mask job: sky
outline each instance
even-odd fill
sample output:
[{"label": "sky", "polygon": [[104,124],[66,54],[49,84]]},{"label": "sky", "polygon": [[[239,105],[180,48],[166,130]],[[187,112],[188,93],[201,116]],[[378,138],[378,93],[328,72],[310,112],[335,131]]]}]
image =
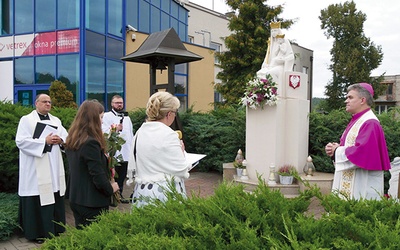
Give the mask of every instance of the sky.
[{"label": "sky", "polygon": [[[331,4],[343,3],[346,1],[332,0],[267,0],[266,3],[271,6],[280,4],[284,5],[284,10],[280,17],[286,19],[297,19],[297,22],[291,26],[289,30],[283,30],[285,37],[314,52],[313,77],[313,97],[324,97],[325,86],[332,78],[332,72],[327,69],[330,63],[331,56],[329,51],[332,47],[332,39],[328,40],[320,26],[322,22],[318,19],[321,10],[326,8]],[[384,73],[387,75],[400,75],[400,63],[398,62],[400,58],[400,1],[396,0],[354,0],[357,10],[363,12],[368,17],[364,23],[364,34],[377,46],[381,46],[383,54],[383,59],[381,65],[371,73],[373,77]],[[230,10],[223,0],[191,0],[189,1],[222,13],[226,13]]]}]

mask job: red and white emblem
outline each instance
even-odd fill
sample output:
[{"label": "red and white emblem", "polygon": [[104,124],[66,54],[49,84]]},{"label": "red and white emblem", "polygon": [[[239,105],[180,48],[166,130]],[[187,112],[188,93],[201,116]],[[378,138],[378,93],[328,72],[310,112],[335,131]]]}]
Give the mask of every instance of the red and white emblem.
[{"label": "red and white emblem", "polygon": [[293,89],[297,89],[295,88],[300,87],[300,76],[298,75],[290,75],[289,78],[289,86],[293,88]]}]

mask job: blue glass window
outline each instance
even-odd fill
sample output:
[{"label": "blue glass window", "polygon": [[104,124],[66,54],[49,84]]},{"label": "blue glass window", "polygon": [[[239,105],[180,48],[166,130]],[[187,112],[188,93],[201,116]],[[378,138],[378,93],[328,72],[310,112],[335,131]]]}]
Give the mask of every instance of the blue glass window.
[{"label": "blue glass window", "polygon": [[55,80],[56,64],[56,60],[55,56],[44,56],[40,57],[36,57],[36,62],[35,79],[37,84],[49,84]]},{"label": "blue glass window", "polygon": [[183,63],[175,65],[175,73],[184,74],[188,75],[187,74],[187,63]]},{"label": "blue glass window", "polygon": [[105,0],[87,0],[86,3],[86,28],[102,33],[105,33],[105,19],[106,15],[105,6]]},{"label": "blue glass window", "polygon": [[117,62],[109,60],[107,62],[107,100],[108,100],[107,104],[109,104],[112,96],[117,94],[123,96],[124,85],[124,81],[123,77],[124,73],[123,70],[124,68],[124,64],[120,62]]},{"label": "blue glass window", "polygon": [[140,16],[139,17],[139,27],[138,27],[140,31],[149,33],[150,31],[149,23],[150,21],[150,7],[149,3],[142,1],[140,1],[139,4],[139,12],[138,12]]},{"label": "blue glass window", "polygon": [[170,2],[172,1],[161,1],[161,9],[166,12],[169,13],[170,11]]},{"label": "blue glass window", "polygon": [[0,35],[5,35],[14,33],[13,32],[13,0],[0,0]]},{"label": "blue glass window", "polygon": [[[162,7],[160,5],[160,0],[151,0],[152,5],[158,8]],[[170,2],[168,1],[163,1],[166,2]]]},{"label": "blue glass window", "polygon": [[96,99],[102,103],[105,104],[104,96],[105,92],[105,59],[95,57],[87,55],[86,58],[86,66],[85,64],[86,71],[86,75],[85,84],[86,94],[85,99]]},{"label": "blue glass window", "polygon": [[105,36],[97,33],[86,30],[86,52],[92,54],[103,56],[105,56]]},{"label": "blue glass window", "polygon": [[179,7],[178,3],[171,1],[170,0],[171,4],[171,11],[170,13],[172,17],[178,18]]},{"label": "blue glass window", "polygon": [[[124,34],[124,30],[122,26],[122,10],[123,12],[122,5],[122,0],[109,0],[108,3],[108,33],[120,37]],[[121,28],[123,32],[122,34],[121,32]]]},{"label": "blue glass window", "polygon": [[150,33],[151,33],[155,32],[160,31],[160,10],[157,8],[153,6],[151,8],[151,29]]},{"label": "blue glass window", "polygon": [[187,77],[188,76],[182,75],[175,74],[175,93],[178,94],[187,94],[187,90],[186,86],[187,81]]},{"label": "blue glass window", "polygon": [[15,32],[16,34],[25,33],[31,33],[34,31],[33,12],[34,14],[33,1],[29,0],[19,0],[15,2]]},{"label": "blue glass window", "polygon": [[[36,12],[35,18],[36,24],[35,28],[36,32],[45,31],[55,30],[56,24],[56,1],[52,0],[36,0],[35,3],[35,14]],[[61,13],[64,14],[65,12]]]},{"label": "blue glass window", "polygon": [[188,38],[186,31],[186,25],[184,23],[180,22],[179,23],[179,30],[178,34],[181,40],[186,42],[187,40],[187,36]]},{"label": "blue glass window", "polygon": [[58,7],[57,5],[58,11],[58,16],[57,14],[58,22],[58,29],[62,29],[77,28],[79,27],[79,12],[80,14],[79,0],[58,0]]},{"label": "blue glass window", "polygon": [[31,106],[33,103],[33,99],[34,99],[33,95],[33,91],[31,90],[19,90],[18,93],[18,102],[22,104],[24,106]]},{"label": "blue glass window", "polygon": [[187,63],[183,63],[175,66],[174,84],[175,88],[175,95],[177,96],[180,101],[181,105],[180,110],[182,111],[187,110],[188,100],[188,65]]},{"label": "blue glass window", "polygon": [[69,55],[60,55],[57,59],[58,75],[57,79],[65,84],[67,89],[71,91],[73,93],[74,99],[76,103],[79,103],[79,93],[80,88],[79,81],[80,72],[79,61],[79,55],[77,54],[71,54]]},{"label": "blue glass window", "polygon": [[188,107],[188,97],[186,96],[179,95],[177,93],[176,97],[179,99],[180,103],[180,106],[179,111],[186,111]]},{"label": "blue glass window", "polygon": [[168,14],[163,12],[161,12],[161,29],[159,30],[165,30],[169,28],[170,26],[170,19]]},{"label": "blue glass window", "polygon": [[[138,27],[138,0],[130,0],[126,1],[126,24],[129,24],[133,26],[134,27]],[[168,2],[167,0],[166,2]]]},{"label": "blue glass window", "polygon": [[181,8],[179,10],[179,21],[184,23],[188,22],[186,20],[187,15],[187,11],[185,9]]},{"label": "blue glass window", "polygon": [[17,58],[15,61],[15,84],[33,84],[34,82],[34,62],[33,57],[29,57],[25,58]]},{"label": "blue glass window", "polygon": [[178,35],[179,37],[180,35],[179,28],[179,24],[177,19],[173,18],[171,18],[171,23],[170,27],[174,28]]},{"label": "blue glass window", "polygon": [[107,37],[107,57],[115,59],[120,60],[120,58],[124,56],[124,45],[123,41]]}]

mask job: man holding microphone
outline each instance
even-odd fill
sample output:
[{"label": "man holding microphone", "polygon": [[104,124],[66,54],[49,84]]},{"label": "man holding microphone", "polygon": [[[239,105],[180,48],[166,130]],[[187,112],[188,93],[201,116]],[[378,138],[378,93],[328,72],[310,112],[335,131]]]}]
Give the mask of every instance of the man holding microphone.
[{"label": "man holding microphone", "polygon": [[114,167],[118,176],[115,180],[119,186],[121,197],[121,203],[129,203],[129,200],[125,199],[122,195],[123,188],[125,179],[127,175],[127,170],[128,160],[130,155],[132,143],[133,135],[133,126],[127,112],[124,111],[124,103],[123,98],[119,95],[114,95],[111,100],[111,111],[104,113],[102,128],[104,133],[109,133],[112,125],[116,125],[116,129],[119,133],[122,138],[126,141],[122,146],[121,151],[117,151],[116,155],[121,154],[123,159],[119,166]]}]

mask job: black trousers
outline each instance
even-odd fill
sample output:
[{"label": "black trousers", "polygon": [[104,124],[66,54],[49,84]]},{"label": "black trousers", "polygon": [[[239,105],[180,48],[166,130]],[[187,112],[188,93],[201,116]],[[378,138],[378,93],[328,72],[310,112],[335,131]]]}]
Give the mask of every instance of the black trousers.
[{"label": "black trousers", "polygon": [[120,162],[120,165],[115,167],[115,171],[117,172],[118,176],[115,180],[118,184],[119,186],[120,192],[122,195],[124,184],[124,182],[126,178],[127,174],[127,170],[128,162],[126,161],[122,162]]},{"label": "black trousers", "polygon": [[20,197],[19,212],[19,222],[22,229],[23,229],[25,238],[29,240],[33,240],[43,238],[50,238],[51,234],[56,236],[65,231],[65,228],[57,223],[66,224],[65,215],[65,208],[64,197],[65,196],[61,197],[59,192],[55,193],[54,192],[55,202],[56,203],[44,206],[41,206],[40,201],[40,197],[36,196]]},{"label": "black trousers", "polygon": [[92,223],[96,218],[100,214],[109,210],[109,206],[103,207],[88,207],[80,205],[70,202],[70,207],[73,213],[75,221],[75,224],[76,228],[81,228],[81,226],[86,226]]}]

